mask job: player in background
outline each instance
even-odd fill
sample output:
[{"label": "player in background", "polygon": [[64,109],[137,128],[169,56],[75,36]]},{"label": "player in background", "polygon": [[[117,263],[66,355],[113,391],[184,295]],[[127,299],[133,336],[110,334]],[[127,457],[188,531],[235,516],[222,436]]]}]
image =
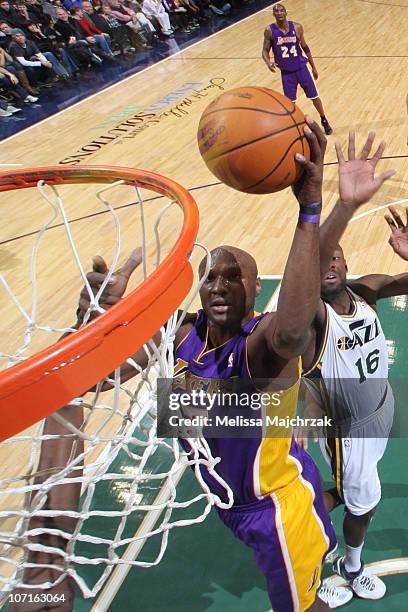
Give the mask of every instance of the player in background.
[{"label": "player in background", "polygon": [[[408,293],[408,273],[391,276],[383,274],[371,274],[346,284],[347,266],[339,241],[358,206],[369,199],[363,185],[372,177],[372,196],[394,171],[387,171],[374,180],[374,170],[384,151],[385,143],[381,143],[376,152],[369,161],[374,135],[370,133],[358,160],[355,155],[355,137],[352,131],[349,136],[348,161],[344,160],[340,146],[336,143],[340,182],[340,198],[321,228],[320,246],[322,279],[321,284],[321,300],[314,326],[314,340],[303,358],[304,374],[313,398],[333,420],[334,428],[318,439],[322,454],[331,467],[336,487],[325,493],[326,507],[330,510],[341,504],[345,504],[343,531],[345,543],[345,555],[336,559],[333,566],[334,571],[344,578],[357,596],[366,599],[379,599],[384,596],[386,589],[384,581],[366,571],[361,555],[367,530],[381,497],[381,488],[377,466],[385,451],[393,420],[394,402],[392,391],[388,383],[388,354],[386,340],[375,309],[377,300]],[[406,228],[395,210],[391,210],[393,217],[388,219],[392,232],[391,240],[395,251],[407,249]],[[305,416],[311,416],[311,404],[306,402]],[[304,446],[301,433],[297,440]]]},{"label": "player in background", "polygon": [[[326,135],[330,135],[333,131],[325,115],[322,102],[320,98],[314,82],[307,67],[307,60],[310,64],[314,79],[318,79],[318,73],[310,49],[305,40],[303,26],[297,22],[287,21],[287,9],[281,4],[276,4],[273,8],[273,12],[276,22],[268,26],[264,32],[264,40],[262,52],[262,57],[269,70],[275,73],[277,68],[281,69],[282,86],[286,96],[295,103],[297,98],[297,86],[300,85],[308,98],[312,101],[321,118],[321,123]],[[270,54],[271,49],[275,60],[271,61]],[[303,55],[302,51],[306,54],[307,58]]]}]

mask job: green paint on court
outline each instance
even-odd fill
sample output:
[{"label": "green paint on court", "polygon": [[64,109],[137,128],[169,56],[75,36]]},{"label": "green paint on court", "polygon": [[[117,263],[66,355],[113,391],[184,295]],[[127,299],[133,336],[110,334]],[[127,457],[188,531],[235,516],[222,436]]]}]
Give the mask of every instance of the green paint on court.
[{"label": "green paint on court", "polygon": [[[249,549],[242,545],[223,525],[214,509],[202,524],[176,529],[170,532],[168,548],[161,563],[149,569],[132,568],[110,607],[111,612],[133,611],[138,612],[248,612],[264,612],[271,609],[263,578],[258,572]],[[407,468],[408,442],[406,438],[391,438],[385,457],[379,466],[383,488],[383,499],[369,530],[364,551],[364,561],[369,562],[408,556],[408,541],[406,523],[408,512],[408,473]],[[408,305],[405,297],[381,302],[378,311],[389,343],[390,361],[390,374],[392,379],[403,379],[408,361],[408,327],[407,323]],[[377,612],[405,610],[408,591],[408,574],[385,576],[388,591],[385,598],[376,603],[354,599],[345,609]],[[187,470],[178,488],[181,499],[186,499],[198,490],[192,473]],[[262,291],[255,308],[262,311],[279,281],[267,279],[262,282]],[[402,413],[406,413],[403,392],[400,385],[399,396],[396,392],[397,405],[394,432],[400,427],[407,431],[402,422]],[[312,443],[311,453],[320,467],[325,483],[331,483],[329,469]],[[332,515],[341,551],[343,546],[342,531],[342,509],[338,508]],[[141,560],[151,560],[158,551],[158,540],[147,542],[142,551]],[[74,611],[87,612],[95,602],[86,601],[77,596]],[[187,510],[177,511],[177,519],[200,513],[203,507],[198,504]],[[100,533],[107,528],[106,522],[92,524],[91,531]],[[102,567],[87,571],[88,577],[99,575]],[[104,495],[110,495],[105,489]]]}]

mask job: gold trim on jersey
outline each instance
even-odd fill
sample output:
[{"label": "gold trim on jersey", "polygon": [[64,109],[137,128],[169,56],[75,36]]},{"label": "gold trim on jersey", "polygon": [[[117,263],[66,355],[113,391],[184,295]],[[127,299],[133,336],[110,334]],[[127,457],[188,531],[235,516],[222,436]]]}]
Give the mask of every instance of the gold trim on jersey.
[{"label": "gold trim on jersey", "polygon": [[331,433],[332,437],[329,438],[329,432],[326,428],[325,437],[325,448],[330,460],[332,472],[335,481],[337,493],[342,501],[344,501],[343,486],[343,455],[342,438],[337,435],[335,431],[331,428]]},{"label": "gold trim on jersey", "polygon": [[350,290],[347,286],[345,289],[353,305],[353,312],[349,314],[342,315],[336,312],[337,315],[342,318],[346,318],[346,319],[355,317],[355,316],[357,312],[357,301],[353,294],[352,290]]},{"label": "gold trim on jersey", "polygon": [[314,358],[310,367],[306,372],[303,372],[302,376],[305,377],[311,373],[317,368],[321,369],[320,360],[321,360],[327,344],[328,335],[329,327],[329,316],[327,308],[325,303],[323,302],[325,310],[325,325],[323,337],[323,340],[321,344],[320,349],[318,353]]},{"label": "gold trim on jersey", "polygon": [[[248,338],[256,328],[261,320],[260,318],[253,327],[248,335],[245,340],[245,359],[247,371],[251,382],[253,383],[253,377],[249,366],[248,351],[248,346],[247,341],[248,343]],[[254,311],[254,318],[258,317],[261,313]]]},{"label": "gold trim on jersey", "polygon": [[189,335],[192,330],[193,329],[189,330],[179,343],[175,348],[175,350],[178,350],[180,347],[188,337]]},{"label": "gold trim on jersey", "polygon": [[193,329],[196,321],[197,319],[198,313],[194,313],[196,314],[196,319],[192,325],[192,327],[181,340],[175,348],[175,350],[178,350],[180,347],[188,337]]},{"label": "gold trim on jersey", "polygon": [[[193,359],[194,362],[200,365],[204,365],[200,360],[203,356],[208,354],[224,346],[231,340],[234,336],[233,336],[220,345],[207,350],[206,349],[208,343],[209,329],[207,322],[206,337],[204,347],[198,357]],[[248,323],[261,314],[255,311],[254,310],[253,316]],[[250,335],[254,329],[255,329],[259,322],[259,320],[254,326],[248,335]],[[251,379],[252,381],[252,376]]]},{"label": "gold trim on jersey", "polygon": [[193,358],[194,362],[200,365],[204,365],[200,360],[202,357],[222,347],[228,343],[231,339],[232,337],[227,340],[223,343],[214,347],[211,349],[206,350],[208,343],[209,329],[207,323],[206,336],[205,343],[203,348],[197,358]]}]

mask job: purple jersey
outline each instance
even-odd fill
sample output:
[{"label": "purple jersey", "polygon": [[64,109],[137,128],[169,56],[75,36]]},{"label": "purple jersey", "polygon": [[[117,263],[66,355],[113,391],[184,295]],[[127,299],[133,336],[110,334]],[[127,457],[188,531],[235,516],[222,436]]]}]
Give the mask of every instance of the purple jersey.
[{"label": "purple jersey", "polygon": [[289,31],[285,34],[275,23],[270,25],[270,29],[272,37],[272,48],[275,62],[281,70],[288,72],[294,72],[300,69],[307,62],[307,58],[303,55],[299,40],[297,36],[294,23],[291,21],[288,22]]},{"label": "purple jersey", "polygon": [[[213,438],[206,438],[214,457],[220,457],[221,461],[217,466],[217,472],[229,485],[233,492],[235,505],[241,505],[255,502],[272,493],[283,489],[297,479],[299,475],[302,452],[289,435],[284,438],[262,437],[261,430],[259,437]],[[257,315],[242,328],[241,332],[219,347],[208,348],[208,333],[207,318],[203,310],[199,310],[194,326],[189,333],[176,348],[174,375],[190,388],[200,388],[204,379],[227,379],[236,377],[251,384],[252,380],[247,361],[247,340],[265,314]],[[296,416],[298,386],[296,382],[291,388],[281,392],[279,410],[286,415]],[[225,489],[202,467],[202,475],[214,492],[225,500]],[[265,409],[276,415],[276,408],[271,405]],[[188,442],[183,441],[184,449],[189,450]],[[257,390],[252,386],[253,392]]]}]

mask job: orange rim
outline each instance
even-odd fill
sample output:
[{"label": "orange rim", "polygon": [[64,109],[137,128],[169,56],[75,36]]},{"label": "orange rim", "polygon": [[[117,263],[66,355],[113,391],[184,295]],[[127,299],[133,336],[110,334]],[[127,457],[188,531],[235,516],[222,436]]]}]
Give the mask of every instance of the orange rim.
[{"label": "orange rim", "polygon": [[126,297],[108,311],[79,330],[22,362],[0,373],[0,440],[6,439],[22,431],[55,411],[76,397],[81,395],[115,369],[152,337],[178,307],[190,290],[193,282],[193,271],[188,260],[198,232],[199,220],[198,208],[191,194],[176,182],[155,173],[130,168],[99,166],[58,166],[0,172],[0,192],[36,186],[40,179],[52,185],[86,183],[112,183],[121,179],[137,187],[146,188],[172,199],[183,209],[184,222],[179,236],[171,251],[154,272]]}]

